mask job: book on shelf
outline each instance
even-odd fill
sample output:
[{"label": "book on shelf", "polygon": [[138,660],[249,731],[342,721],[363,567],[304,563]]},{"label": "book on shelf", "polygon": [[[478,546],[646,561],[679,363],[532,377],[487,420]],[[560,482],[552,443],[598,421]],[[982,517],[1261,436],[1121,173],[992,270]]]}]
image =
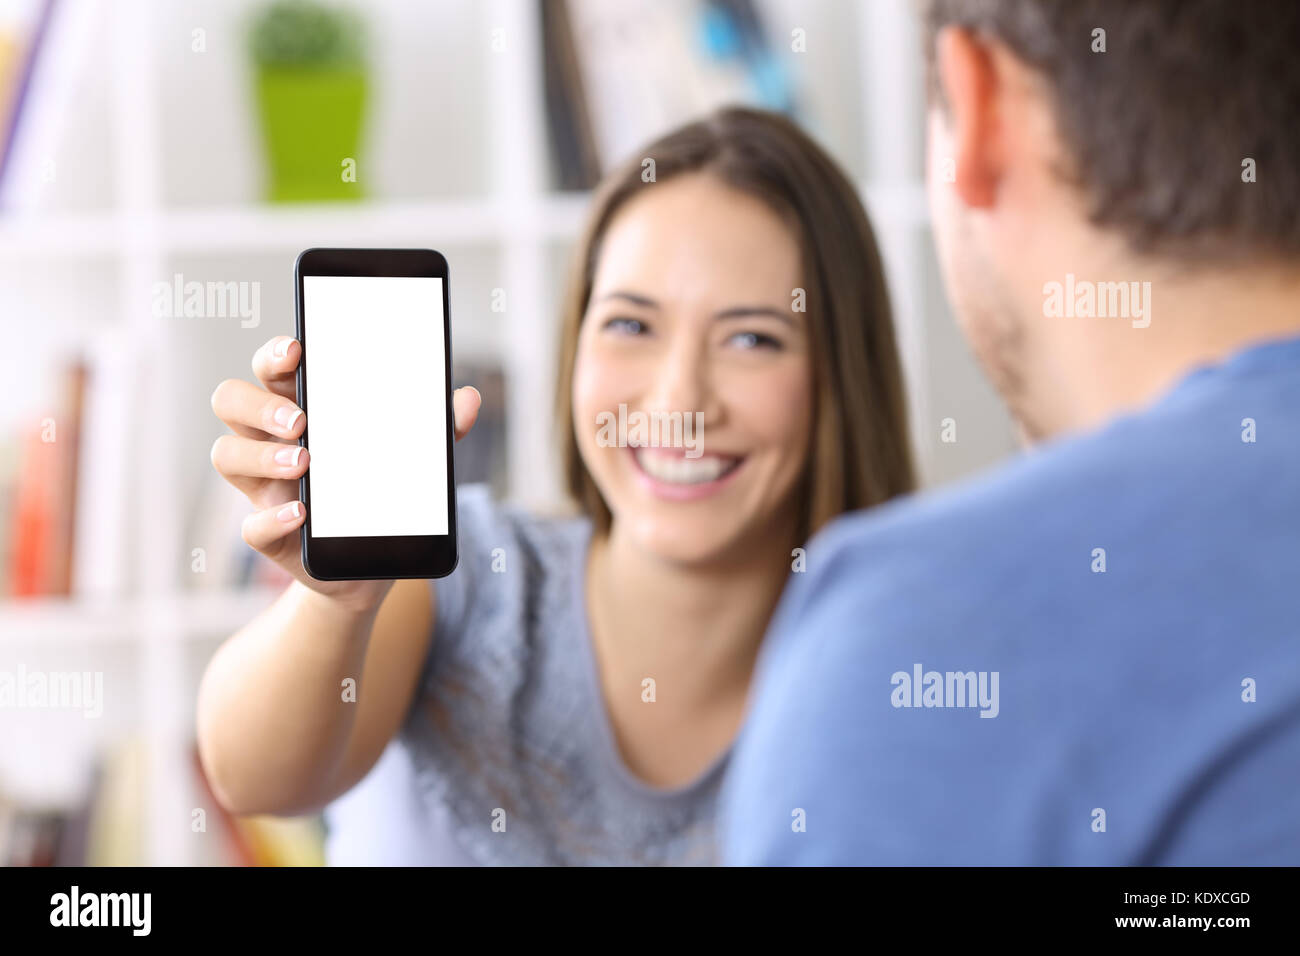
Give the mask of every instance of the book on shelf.
[{"label": "book on shelf", "polygon": [[92,787],[86,797],[88,805],[88,827],[84,866],[137,866],[145,863],[145,816],[147,805],[149,762],[146,739],[133,734],[108,746],[100,753]]},{"label": "book on shelf", "polygon": [[719,106],[738,103],[794,114],[798,110],[791,77],[769,36],[752,0],[550,0],[541,0],[544,96],[556,183],[561,189],[587,189],[645,142]]},{"label": "book on shelf", "polygon": [[80,787],[65,801],[20,799],[0,788],[0,866],[88,866],[137,865],[142,862],[142,812],[145,780],[143,742],[136,738],[128,738],[105,749],[97,759],[84,788]]},{"label": "book on shelf", "polygon": [[54,866],[58,857],[59,846],[66,819],[60,814],[46,810],[22,809],[12,804],[0,803],[0,866]]},{"label": "book on shelf", "polygon": [[0,182],[3,178],[12,156],[12,146],[32,81],[32,76],[43,37],[47,29],[54,0],[44,0],[38,3],[10,4],[0,9]]},{"label": "book on shelf", "polygon": [[75,543],[76,495],[81,429],[80,421],[85,395],[86,367],[78,360],[65,366],[61,377],[63,394],[54,413],[28,422],[19,439],[20,455],[9,514],[9,594],[18,597],[72,594],[73,554]]},{"label": "book on shelf", "polygon": [[33,0],[3,11],[11,15],[0,26],[17,48],[13,55],[17,65],[6,80],[0,78],[0,91],[8,89],[7,122],[0,137],[0,209],[28,212],[42,208],[59,176],[55,163],[65,132],[77,109],[86,64],[91,61],[95,43],[103,38],[103,18],[106,5],[75,0]]},{"label": "book on shelf", "polygon": [[84,866],[89,858],[92,822],[97,796],[101,790],[102,763],[97,762],[91,769],[89,780],[83,800],[62,814],[59,838],[54,855],[54,866]]},{"label": "book on shelf", "polygon": [[84,354],[64,360],[50,377],[58,393],[48,405],[22,417],[16,427],[0,436],[0,596],[27,598],[47,596],[108,597],[124,595],[127,586],[129,471],[132,438],[131,415],[139,384],[121,344],[106,340],[87,347]]},{"label": "book on shelf", "polygon": [[567,6],[564,2],[548,2],[541,0],[540,15],[544,68],[543,87],[557,187],[562,190],[576,191],[590,188],[600,177],[600,163],[591,129]]},{"label": "book on shelf", "polygon": [[59,469],[58,455],[61,450],[56,446],[42,441],[40,425],[31,424],[21,436],[19,468],[12,489],[12,502],[9,509],[10,543],[7,594],[17,597],[28,597],[52,593],[53,551],[56,546],[53,518],[53,492]]}]

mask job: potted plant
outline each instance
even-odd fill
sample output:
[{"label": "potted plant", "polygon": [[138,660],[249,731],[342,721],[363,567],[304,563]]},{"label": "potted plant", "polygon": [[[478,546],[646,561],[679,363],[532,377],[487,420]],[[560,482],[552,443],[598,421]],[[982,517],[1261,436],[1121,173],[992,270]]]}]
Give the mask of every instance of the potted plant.
[{"label": "potted plant", "polygon": [[351,12],[309,0],[275,0],[255,15],[250,32],[250,45],[255,74],[255,90],[268,163],[268,197],[273,201],[300,201],[362,198],[364,179],[357,170],[367,95],[367,79],[361,24]]}]

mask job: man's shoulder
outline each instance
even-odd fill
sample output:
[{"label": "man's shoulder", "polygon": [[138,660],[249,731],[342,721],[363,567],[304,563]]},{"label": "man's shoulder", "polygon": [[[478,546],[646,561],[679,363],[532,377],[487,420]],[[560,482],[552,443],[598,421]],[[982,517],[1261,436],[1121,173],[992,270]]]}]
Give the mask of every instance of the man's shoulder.
[{"label": "man's shoulder", "polygon": [[949,568],[971,573],[975,561],[978,568],[1033,562],[1029,544],[1049,544],[1053,538],[1072,535],[1084,523],[1116,517],[1117,500],[1131,501],[1137,476],[1153,467],[1169,467],[1169,454],[1141,440],[1139,424],[1125,421],[1092,435],[1067,439],[1036,449],[957,484],[910,494],[878,507],[846,515],[830,523],[808,543],[808,569],[826,571],[829,578],[860,571],[864,562],[886,574],[894,588],[906,580],[925,580]]},{"label": "man's shoulder", "polygon": [[[1296,492],[1277,479],[1275,452],[1232,449],[1233,433],[1206,423],[1201,409],[1127,417],[1091,434],[1060,441],[953,488],[917,495],[835,522],[808,543],[805,573],[792,575],[763,652],[765,673],[797,670],[814,683],[845,672],[882,674],[945,662],[962,671],[982,660],[1034,687],[1049,686],[1067,671],[1073,685],[1111,694],[1105,660],[1123,660],[1131,673],[1188,666],[1183,653],[1230,668],[1271,665],[1280,651],[1285,623],[1278,582],[1300,567],[1291,542],[1300,526]],[[1041,725],[1070,718],[1072,711],[1052,711],[1050,695],[1033,701],[1043,710]],[[1269,480],[1258,487],[1247,482],[1263,474]]]},{"label": "man's shoulder", "polygon": [[[1188,529],[1173,519],[1176,509],[1197,511],[1208,533],[1222,513],[1231,510],[1236,517],[1220,531],[1227,535],[1269,512],[1294,510],[1294,491],[1276,478],[1300,465],[1300,443],[1288,441],[1276,426],[1267,441],[1255,442],[1252,435],[1243,436],[1243,409],[1260,408],[1261,401],[1244,392],[1239,403],[1214,393],[1166,400],[1145,411],[1123,416],[1092,432],[1052,441],[956,485],[920,492],[835,520],[809,542],[807,567],[826,571],[824,584],[866,563],[884,570],[895,589],[910,580],[922,582],[947,569],[973,580],[1001,569],[1041,570],[1044,554],[1078,559],[1078,548],[1092,542],[1086,551],[1121,544],[1152,553],[1178,545],[1172,538]],[[982,572],[972,576],[972,561]]]},{"label": "man's shoulder", "polygon": [[1295,505],[1294,485],[1278,478],[1300,470],[1300,448],[1293,425],[1300,413],[1300,379],[1293,374],[1299,340],[1244,351],[1223,365],[1199,367],[1150,407],[1121,416],[1091,432],[1052,441],[958,485],[916,494],[833,521],[809,546],[829,555],[903,548],[924,552],[928,562],[965,561],[976,555],[981,561],[1014,562],[1032,558],[1011,548],[990,547],[994,542],[1043,540],[1088,523],[1099,528],[1157,524],[1168,515],[1168,503],[1183,501],[1211,518],[1214,508],[1240,506],[1244,491],[1249,491],[1249,510],[1293,513]]}]

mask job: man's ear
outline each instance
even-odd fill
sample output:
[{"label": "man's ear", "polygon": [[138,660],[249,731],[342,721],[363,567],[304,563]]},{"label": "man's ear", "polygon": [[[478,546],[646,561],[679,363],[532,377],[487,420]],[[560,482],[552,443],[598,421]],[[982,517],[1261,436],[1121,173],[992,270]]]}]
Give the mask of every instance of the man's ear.
[{"label": "man's ear", "polygon": [[961,27],[946,26],[937,33],[935,51],[937,75],[950,133],[955,169],[954,189],[966,206],[984,208],[993,204],[1002,170],[1000,133],[997,113],[999,82],[995,61],[987,47],[969,30]]}]

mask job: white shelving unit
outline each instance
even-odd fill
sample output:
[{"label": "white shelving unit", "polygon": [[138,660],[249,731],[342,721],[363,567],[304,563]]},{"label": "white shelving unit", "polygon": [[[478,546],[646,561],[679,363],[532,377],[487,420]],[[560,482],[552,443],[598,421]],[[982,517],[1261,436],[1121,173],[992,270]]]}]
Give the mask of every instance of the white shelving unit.
[{"label": "white shelving unit", "polygon": [[[168,253],[212,253],[273,251],[296,246],[305,241],[371,243],[424,240],[433,232],[455,245],[504,243],[512,239],[532,244],[574,239],[583,223],[590,197],[583,193],[540,195],[513,208],[492,200],[403,201],[375,200],[358,207],[341,209],[337,204],[299,204],[281,209],[267,206],[202,207],[156,212],[157,244]],[[0,218],[0,255],[5,261],[78,259],[90,256],[122,257],[122,218],[112,213]],[[872,211],[876,227],[919,228],[928,222],[923,189],[919,183],[861,183],[861,195]]]},{"label": "white shelving unit", "polygon": [[[168,207],[162,193],[165,136],[156,92],[166,80],[158,69],[158,2],[118,0],[96,5],[113,49],[110,106],[113,205],[105,212],[70,212],[0,219],[0,261],[11,267],[95,258],[111,261],[119,279],[118,320],[144,391],[143,408],[167,408],[183,390],[214,385],[180,381],[169,358],[177,346],[176,325],[152,317],[149,290],[179,256],[265,256],[314,245],[372,245],[438,242],[496,250],[500,287],[507,291],[501,357],[508,384],[509,495],[523,504],[551,505],[559,498],[559,480],[546,428],[535,427],[538,409],[550,409],[553,369],[538,357],[554,354],[556,279],[548,274],[551,252],[576,237],[586,210],[587,196],[548,193],[539,22],[533,0],[490,0],[484,21],[505,31],[506,49],[485,55],[490,189],[486,198],[382,200],[351,204],[275,208],[264,204]],[[197,859],[189,828],[190,809],[197,805],[186,747],[193,729],[174,717],[194,708],[187,675],[193,670],[193,649],[233,630],[273,598],[268,592],[198,594],[184,590],[179,556],[189,509],[177,469],[178,426],[165,415],[149,418],[148,441],[159,452],[131,470],[134,587],[130,594],[104,601],[48,600],[0,606],[0,652],[32,647],[104,645],[135,655],[151,771],[148,790],[146,863],[184,865]],[[873,0],[857,7],[862,127],[872,131],[862,148],[874,177],[860,185],[883,247],[894,299],[923,469],[928,451],[924,270],[919,240],[927,221],[918,150],[915,39],[908,0]]]}]

